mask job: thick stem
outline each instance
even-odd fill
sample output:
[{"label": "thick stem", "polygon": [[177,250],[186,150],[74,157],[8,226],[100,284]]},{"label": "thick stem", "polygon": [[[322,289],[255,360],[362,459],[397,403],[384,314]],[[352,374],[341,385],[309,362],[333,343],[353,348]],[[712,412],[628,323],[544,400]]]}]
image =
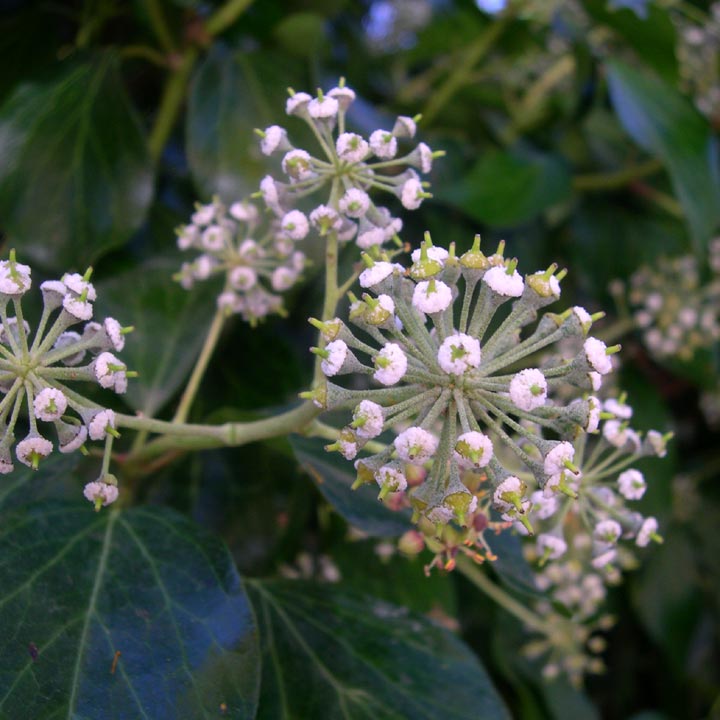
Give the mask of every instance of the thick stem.
[{"label": "thick stem", "polygon": [[174,423],[184,423],[189,413],[193,401],[196,395],[210,359],[219,339],[227,315],[223,308],[218,308],[210,327],[200,354],[197,360],[191,376],[185,389],[173,419]]}]

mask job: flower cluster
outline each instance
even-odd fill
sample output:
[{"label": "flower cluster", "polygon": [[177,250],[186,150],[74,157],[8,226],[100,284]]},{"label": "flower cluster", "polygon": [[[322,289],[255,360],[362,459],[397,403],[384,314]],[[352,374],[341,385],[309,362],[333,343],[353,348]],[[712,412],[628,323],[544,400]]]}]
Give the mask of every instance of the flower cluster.
[{"label": "flower cluster", "polygon": [[634,321],[642,330],[646,346],[658,358],[676,356],[684,360],[690,360],[697,349],[710,345],[720,337],[720,275],[717,259],[719,254],[716,242],[711,249],[710,264],[715,276],[708,282],[702,282],[698,263],[692,255],[672,258],[660,258],[656,268],[643,267],[631,276],[629,298],[632,307]]},{"label": "flower cluster", "polygon": [[[60,453],[69,453],[82,448],[86,440],[100,440],[117,435],[114,411],[99,406],[67,386],[68,382],[83,381],[97,384],[118,393],[125,393],[128,378],[135,376],[115,354],[124,348],[125,334],[133,328],[124,328],[114,319],[106,318],[102,323],[91,321],[96,292],[90,281],[90,271],[82,275],[67,272],[60,280],[45,281],[40,286],[44,307],[34,334],[23,315],[22,298],[31,287],[31,269],[17,261],[13,250],[8,261],[0,261],[0,387],[3,396],[0,402],[0,473],[10,473],[14,468],[12,453],[22,463],[34,469],[53,451],[53,442],[46,437],[45,427],[53,425]],[[117,497],[116,484],[101,479],[97,488],[86,489],[86,496],[95,503],[108,504]],[[17,427],[22,423],[21,412],[25,407],[27,414],[27,434],[15,444]]]},{"label": "flower cluster", "polygon": [[216,198],[210,204],[197,206],[190,223],[177,229],[178,245],[181,250],[195,250],[201,253],[191,262],[184,263],[176,278],[187,290],[196,282],[221,274],[225,276],[224,288],[218,299],[218,305],[229,313],[239,313],[247,321],[253,324],[269,314],[283,312],[281,293],[290,289],[298,281],[306,263],[305,254],[296,249],[296,242],[303,239],[309,232],[308,221],[301,212],[290,213],[280,222],[264,223],[268,226],[263,230],[263,220],[256,206],[249,202],[235,202],[228,209]]},{"label": "flower cluster", "polygon": [[[420,143],[408,153],[399,155],[400,143],[415,136],[417,118],[398,117],[392,129],[376,129],[366,137],[346,129],[346,113],[355,99],[355,92],[342,82],[324,94],[320,89],[315,97],[307,93],[290,91],[286,112],[305,121],[315,136],[320,152],[316,155],[293,145],[285,129],[275,124],[259,132],[262,152],[267,155],[281,155],[281,168],[286,180],[281,182],[268,175],[262,180],[260,193],[269,209],[276,215],[283,227],[309,224],[322,236],[334,231],[341,242],[354,238],[359,247],[366,250],[379,247],[396,237],[402,226],[401,220],[393,216],[388,208],[375,203],[370,194],[373,190],[393,193],[406,209],[415,210],[429,194],[418,173],[429,174],[434,159],[444,153],[431,151],[425,143]],[[294,208],[299,201],[322,191],[321,202],[306,215]]]},{"label": "flower cluster", "polygon": [[[322,370],[329,379],[348,372],[368,374],[383,388],[360,391],[345,389],[329,381],[307,394],[324,408],[353,407],[353,418],[330,447],[355,462],[359,482],[377,482],[381,497],[408,489],[405,465],[429,467],[426,478],[408,494],[416,516],[441,526],[452,520],[470,530],[475,527],[478,512],[485,518],[477,524],[481,536],[492,506],[508,524],[518,520],[531,529],[528,517],[532,505],[524,472],[548,495],[571,491],[568,484],[580,473],[573,461],[572,442],[580,435],[597,430],[601,409],[600,401],[589,393],[598,391],[603,376],[612,369],[611,355],[618,350],[587,334],[596,316],[577,306],[560,314],[546,313],[539,318],[539,311],[559,298],[562,276],[556,265],[523,278],[516,269],[517,261],[503,258],[503,244],[489,257],[481,252],[479,238],[462,257],[433,245],[427,236],[406,274],[400,265],[363,256],[368,266],[358,278],[367,292],[350,307],[350,320],[363,332],[361,338],[339,319],[315,323],[322,331],[327,345],[313,350],[322,356]],[[580,342],[579,350],[571,358],[549,366],[540,366],[539,352],[571,336]],[[394,426],[400,429],[390,446],[356,460],[367,443]],[[461,476],[469,471],[490,479],[491,489],[478,494],[471,493]],[[571,384],[580,396],[565,405],[552,399],[555,387]],[[485,547],[480,536],[475,545]]]}]

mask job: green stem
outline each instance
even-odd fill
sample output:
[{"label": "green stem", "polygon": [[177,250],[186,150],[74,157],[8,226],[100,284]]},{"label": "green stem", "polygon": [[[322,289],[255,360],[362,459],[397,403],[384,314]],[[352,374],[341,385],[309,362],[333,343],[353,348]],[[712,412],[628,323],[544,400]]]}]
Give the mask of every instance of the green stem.
[{"label": "green stem", "polygon": [[175,51],[175,46],[172,35],[163,12],[160,0],[145,0],[145,3],[150,23],[158,41],[164,52],[169,54]]},{"label": "green stem", "polygon": [[253,0],[229,0],[226,3],[210,16],[205,26],[207,33],[211,36],[216,36],[222,32],[235,22],[240,15],[252,4]]},{"label": "green stem", "polygon": [[441,86],[431,94],[428,102],[422,114],[425,123],[429,125],[453,96],[467,81],[472,72],[474,67],[489,51],[508,25],[512,17],[512,13],[507,12],[493,23],[469,45],[465,49],[457,64]]},{"label": "green stem", "polygon": [[594,173],[574,176],[573,181],[573,188],[579,191],[585,192],[611,190],[620,188],[634,181],[657,173],[663,170],[664,166],[662,162],[656,159],[652,159],[645,162],[615,171],[606,173]]},{"label": "green stem", "polygon": [[544,621],[506,592],[499,586],[491,581],[483,571],[471,560],[463,555],[458,555],[456,568],[461,573],[480,590],[493,600],[501,607],[516,617],[528,627],[547,635],[549,631]]},{"label": "green stem", "polygon": [[210,359],[219,339],[227,315],[223,308],[218,308],[210,327],[200,354],[195,365],[193,372],[184,391],[173,419],[174,423],[184,423],[189,413],[193,401],[196,395]]}]

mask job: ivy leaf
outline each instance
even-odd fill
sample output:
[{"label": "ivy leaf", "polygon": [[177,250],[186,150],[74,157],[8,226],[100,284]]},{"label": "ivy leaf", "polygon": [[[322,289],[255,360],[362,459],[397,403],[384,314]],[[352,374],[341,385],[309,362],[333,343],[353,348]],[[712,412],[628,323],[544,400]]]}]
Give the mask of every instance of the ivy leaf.
[{"label": "ivy leaf", "polygon": [[718,147],[707,122],[675,88],[657,77],[617,61],[608,63],[608,79],[611,98],[620,121],[636,143],[646,151],[661,158],[667,168],[675,191],[685,211],[698,254],[704,254],[707,243],[720,223],[720,169],[718,165]]},{"label": "ivy leaf", "polygon": [[97,317],[113,316],[122,324],[132,321],[135,331],[128,335],[121,357],[130,369],[138,372],[139,376],[129,382],[125,399],[131,407],[153,417],[180,387],[190,372],[202,346],[215,311],[213,284],[202,283],[190,293],[171,278],[180,267],[174,260],[156,259],[98,284]]},{"label": "ivy leaf", "polygon": [[450,632],[427,619],[394,605],[333,586],[293,581],[252,581],[248,589],[263,634],[262,656],[263,662],[261,697],[258,718],[313,718],[353,720],[357,718],[392,720],[414,719],[473,720],[492,720],[509,716],[483,668],[468,648]]},{"label": "ivy leaf", "polygon": [[559,158],[539,153],[516,150],[512,152],[506,151],[497,151],[484,154],[461,182],[434,189],[438,198],[462,209],[474,220],[496,226],[511,226],[531,220],[552,206],[568,200],[572,194],[570,174],[566,166]]},{"label": "ivy leaf", "polygon": [[251,609],[226,547],[176,513],[158,508],[107,510],[95,515],[87,503],[43,503],[2,515],[0,533],[0,716],[15,718],[152,718],[156,720],[218,718],[224,706],[230,718],[254,718],[259,680],[257,639]]},{"label": "ivy leaf", "polygon": [[346,460],[336,453],[329,453],[324,450],[325,441],[317,438],[304,438],[293,436],[291,442],[297,460],[308,473],[323,496],[346,521],[371,536],[387,537],[399,535],[411,528],[409,521],[409,513],[391,511],[377,499],[379,488],[368,485],[364,485],[354,491],[350,489],[356,478],[352,463]]},{"label": "ivy leaf", "polygon": [[96,62],[67,68],[54,82],[23,84],[17,88],[0,110],[0,216],[11,241],[21,245],[23,256],[54,270],[83,269],[110,248],[124,244],[142,223],[150,204],[153,190],[153,174],[144,136],[123,87],[112,55],[106,55]]}]

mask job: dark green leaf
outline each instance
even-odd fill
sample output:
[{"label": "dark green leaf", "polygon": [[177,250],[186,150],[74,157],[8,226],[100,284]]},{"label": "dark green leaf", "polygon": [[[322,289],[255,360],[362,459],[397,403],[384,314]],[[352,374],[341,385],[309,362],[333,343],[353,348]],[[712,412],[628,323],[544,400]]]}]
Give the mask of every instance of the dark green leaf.
[{"label": "dark green leaf", "polygon": [[109,248],[122,245],[142,223],[152,197],[153,174],[144,138],[111,56],[106,56],[94,63],[67,68],[53,83],[22,84],[8,99],[0,111],[0,215],[11,241],[17,245],[23,257],[56,269],[84,268]]},{"label": "dark green leaf", "polygon": [[139,372],[139,377],[130,380],[125,398],[132,407],[150,416],[155,415],[180,387],[190,372],[203,344],[215,312],[214,287],[205,282],[189,292],[171,278],[180,267],[174,261],[158,259],[98,284],[97,317],[113,316],[123,325],[133,324],[135,331],[128,335],[121,357],[130,369]]},{"label": "dark green leaf", "polygon": [[650,153],[660,157],[666,165],[676,193],[685,211],[695,244],[697,252],[703,254],[707,243],[720,222],[720,176],[718,168],[718,148],[707,122],[675,88],[656,77],[617,61],[611,61],[608,67],[608,82],[613,105],[624,127],[638,145]]},{"label": "dark green leaf", "polygon": [[259,150],[259,141],[253,129],[264,128],[275,121],[284,110],[287,86],[291,83],[286,74],[287,64],[257,53],[251,59],[246,53],[234,52],[216,46],[194,73],[191,85],[187,119],[186,150],[189,164],[196,184],[206,198],[216,194],[228,203],[254,192],[261,176],[267,173],[267,165]]},{"label": "dark green leaf", "polygon": [[509,717],[484,670],[470,650],[448,631],[426,619],[394,605],[333,586],[287,581],[252,582],[249,589],[263,637],[263,677],[258,718],[301,718],[305,720],[365,719],[380,720],[432,719],[457,720],[461,718],[490,720]]},{"label": "dark green leaf", "polygon": [[459,183],[435,188],[435,195],[440,199],[463,210],[474,220],[492,225],[509,226],[528,221],[552,206],[568,200],[571,196],[571,179],[567,167],[559,158],[538,153],[529,153],[494,151],[484,155]]},{"label": "dark green leaf", "polygon": [[303,58],[317,57],[324,47],[326,34],[324,18],[316,13],[308,12],[297,12],[286,16],[275,28],[275,35],[281,47],[292,55]]},{"label": "dark green leaf", "polygon": [[305,438],[294,436],[291,441],[297,460],[308,473],[324,497],[347,522],[372,536],[393,536],[400,535],[411,527],[408,513],[393,512],[387,508],[377,499],[378,489],[365,484],[354,491],[350,489],[355,479],[353,464],[336,453],[329,453],[324,450],[326,441],[315,438]]},{"label": "dark green leaf", "polygon": [[497,555],[497,559],[492,564],[492,568],[508,586],[525,593],[536,595],[538,591],[534,581],[535,575],[523,555],[522,548],[522,541],[518,535],[506,531],[498,534],[486,533],[485,537],[492,551]]},{"label": "dark green leaf", "polygon": [[80,720],[103,718],[201,719],[221,717],[221,705],[227,705],[228,718],[254,718],[259,678],[256,632],[250,606],[228,552],[221,543],[173,512],[158,509],[108,510],[96,515],[88,504],[47,503],[4,515],[0,529],[0,716],[10,718],[73,718]]}]

